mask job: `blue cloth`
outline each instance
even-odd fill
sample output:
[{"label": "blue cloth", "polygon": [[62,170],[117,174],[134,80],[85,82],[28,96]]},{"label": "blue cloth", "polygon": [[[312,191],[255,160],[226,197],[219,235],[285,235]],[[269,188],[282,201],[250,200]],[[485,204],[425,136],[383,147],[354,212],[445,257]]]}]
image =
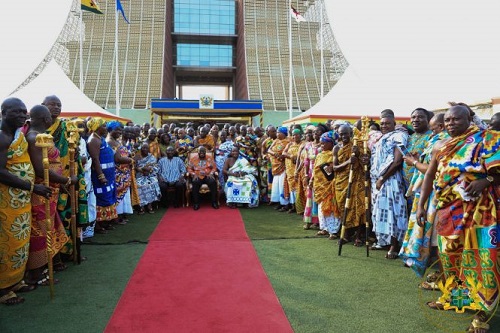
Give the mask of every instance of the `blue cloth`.
[{"label": "blue cloth", "polygon": [[181,158],[175,156],[171,159],[165,157],[161,158],[158,163],[159,169],[158,174],[167,182],[175,182],[179,180],[181,176],[186,173],[186,168],[184,163]]},{"label": "blue cloth", "polygon": [[102,184],[98,177],[97,173],[92,168],[91,178],[96,198],[96,205],[102,207],[107,207],[115,204],[117,200],[116,196],[115,177],[115,172],[114,151],[107,143],[104,138],[101,138],[101,142],[99,158],[102,171],[105,176],[107,181],[106,185]]}]

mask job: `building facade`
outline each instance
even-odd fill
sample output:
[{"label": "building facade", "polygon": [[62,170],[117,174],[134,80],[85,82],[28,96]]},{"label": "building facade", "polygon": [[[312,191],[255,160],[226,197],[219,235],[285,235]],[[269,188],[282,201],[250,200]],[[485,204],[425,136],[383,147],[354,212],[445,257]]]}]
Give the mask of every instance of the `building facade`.
[{"label": "building facade", "polygon": [[[130,25],[120,17],[118,21],[118,68],[115,62],[115,1],[100,1],[99,5],[104,14],[100,15],[83,11],[83,67],[80,69],[79,16],[80,1],[75,0],[65,28],[46,60],[55,59],[77,86],[82,73],[83,92],[96,103],[106,109],[115,109],[115,71],[118,70],[121,109],[149,109],[152,98],[186,98],[188,91],[204,93],[204,89],[216,88],[223,93],[221,99],[252,99],[263,100],[264,111],[289,111],[289,56],[292,51],[292,110],[306,111],[320,100],[322,86],[325,94],[332,88],[347,68],[348,64],[335,40],[326,13],[322,8],[324,0],[309,1],[291,0],[292,4],[308,21],[298,23],[291,19],[292,45],[288,41],[290,10],[288,0],[149,0],[121,1]],[[43,68],[43,62],[33,76]]]}]

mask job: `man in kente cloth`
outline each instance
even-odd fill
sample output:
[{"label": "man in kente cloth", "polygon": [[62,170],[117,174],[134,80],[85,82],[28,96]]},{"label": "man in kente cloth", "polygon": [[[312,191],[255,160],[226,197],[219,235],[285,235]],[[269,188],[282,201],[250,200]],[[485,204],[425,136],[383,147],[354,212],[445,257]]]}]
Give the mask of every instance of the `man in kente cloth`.
[{"label": "man in kente cloth", "polygon": [[[445,127],[450,137],[435,144],[429,166],[424,178],[417,214],[417,222],[422,227],[426,222],[426,204],[433,187],[437,201],[437,226],[439,255],[448,285],[456,289],[462,287],[468,289],[468,294],[480,311],[476,313],[467,332],[489,332],[488,318],[496,308],[499,296],[498,224],[500,203],[497,189],[500,184],[500,135],[499,131],[481,130],[471,122],[470,112],[465,106],[457,105],[450,108],[445,115]],[[440,301],[427,303],[432,308],[443,308],[452,296],[450,290],[444,290]],[[443,305],[442,298],[447,298]]]},{"label": "man in kente cloth", "polygon": [[[48,263],[49,259],[47,253],[47,236],[45,202],[45,198],[36,194],[32,194],[32,218],[30,244],[27,268],[27,284],[49,285],[48,275],[43,273]],[[52,190],[52,194],[50,198],[50,219],[52,222],[52,243],[51,254],[56,255],[69,240],[56,208],[61,186],[67,191],[70,185],[75,185],[77,182],[77,177],[64,177],[62,174],[62,168],[57,147],[53,146],[48,148],[49,172],[49,183]],[[36,105],[30,111],[30,126],[25,138],[28,141],[30,158],[36,175],[35,184],[44,184],[44,173],[42,148],[36,146],[36,138],[39,134],[43,134],[52,123],[51,115],[47,107],[40,105]]]},{"label": "man in kente cloth", "polygon": [[[60,159],[63,173],[61,174],[66,178],[70,176],[69,144],[68,139],[70,134],[67,130],[66,121],[59,118],[62,108],[62,104],[60,100],[57,96],[52,95],[45,98],[42,104],[48,108],[51,114],[52,120],[52,124],[46,132],[53,136],[55,146],[60,151]],[[85,177],[85,172],[79,156],[75,152],[76,162],[78,167],[77,172],[78,183],[74,186],[78,194],[77,199],[77,206],[76,219],[78,227],[85,227],[89,224],[88,217],[88,210]],[[71,234],[71,201],[67,192],[60,191],[58,200],[57,209],[64,226],[69,239],[60,253],[66,257],[72,256],[73,250],[73,246]],[[57,261],[53,270],[64,270],[66,267],[62,261]],[[81,252],[77,251],[79,257]],[[76,241],[79,243],[79,236]]]},{"label": "man in kente cloth", "polygon": [[267,153],[270,158],[272,175],[273,179],[272,181],[271,202],[277,202],[278,206],[274,209],[285,211],[290,210],[289,201],[285,196],[285,180],[286,176],[285,169],[285,157],[282,155],[286,146],[288,145],[289,141],[287,137],[288,129],[284,126],[280,126],[278,130],[277,138],[272,143],[267,152]]},{"label": "man in kente cloth", "polygon": [[207,151],[212,152],[214,149],[215,145],[215,141],[214,137],[210,134],[209,135],[209,130],[208,128],[203,126],[200,130],[200,135],[199,135],[194,138],[194,148],[197,148],[201,146],[205,147]]},{"label": "man in kente cloth", "polygon": [[[335,204],[339,207],[335,210],[338,212],[337,218],[342,219],[344,215],[345,205],[349,180],[349,172],[352,167],[353,175],[351,189],[350,207],[349,207],[345,223],[345,227],[348,233],[346,239],[340,241],[347,242],[350,235],[355,235],[354,246],[363,246],[364,242],[360,238],[361,233],[360,226],[364,226],[366,213],[364,200],[365,194],[364,186],[365,176],[363,166],[358,159],[359,154],[359,150],[358,146],[354,146],[352,138],[352,128],[348,125],[341,125],[338,130],[340,143],[335,146],[333,152],[333,168],[335,175],[334,182]],[[352,157],[353,151],[356,156]]]},{"label": "man in kente cloth", "polygon": [[27,285],[23,280],[28,258],[31,218],[31,193],[35,193],[49,199],[51,193],[51,189],[40,184],[34,184],[35,175],[28,152],[28,144],[20,128],[24,125],[27,118],[27,109],[24,103],[18,98],[8,98],[1,105],[2,121],[0,129],[0,205],[2,209],[0,215],[0,238],[2,246],[0,246],[0,303],[8,305],[23,303],[24,299],[15,293],[33,290],[35,287]]}]

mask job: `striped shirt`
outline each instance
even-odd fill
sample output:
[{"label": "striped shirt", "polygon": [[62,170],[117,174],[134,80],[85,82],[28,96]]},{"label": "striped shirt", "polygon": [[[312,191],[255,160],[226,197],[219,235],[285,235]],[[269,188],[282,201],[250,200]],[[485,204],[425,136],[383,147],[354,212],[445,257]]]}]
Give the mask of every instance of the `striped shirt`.
[{"label": "striped shirt", "polygon": [[180,177],[186,173],[186,168],[184,162],[178,157],[173,157],[171,160],[167,157],[163,157],[158,161],[159,169],[159,174],[165,181],[170,182],[174,182],[180,179]]}]

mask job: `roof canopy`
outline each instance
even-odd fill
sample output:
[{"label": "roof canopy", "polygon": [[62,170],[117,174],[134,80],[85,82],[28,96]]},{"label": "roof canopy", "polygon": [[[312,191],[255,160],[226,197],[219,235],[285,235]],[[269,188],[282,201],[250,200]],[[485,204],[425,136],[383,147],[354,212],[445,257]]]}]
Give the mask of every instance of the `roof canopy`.
[{"label": "roof canopy", "polygon": [[67,76],[56,62],[53,59],[44,69],[41,74],[26,86],[12,95],[12,97],[17,97],[21,99],[29,109],[35,105],[42,103],[45,97],[51,95],[56,95],[61,101],[62,107],[61,117],[101,117],[107,119],[114,119],[122,121],[128,121],[128,119],[117,116],[105,110],[96,104],[85,95]]}]

